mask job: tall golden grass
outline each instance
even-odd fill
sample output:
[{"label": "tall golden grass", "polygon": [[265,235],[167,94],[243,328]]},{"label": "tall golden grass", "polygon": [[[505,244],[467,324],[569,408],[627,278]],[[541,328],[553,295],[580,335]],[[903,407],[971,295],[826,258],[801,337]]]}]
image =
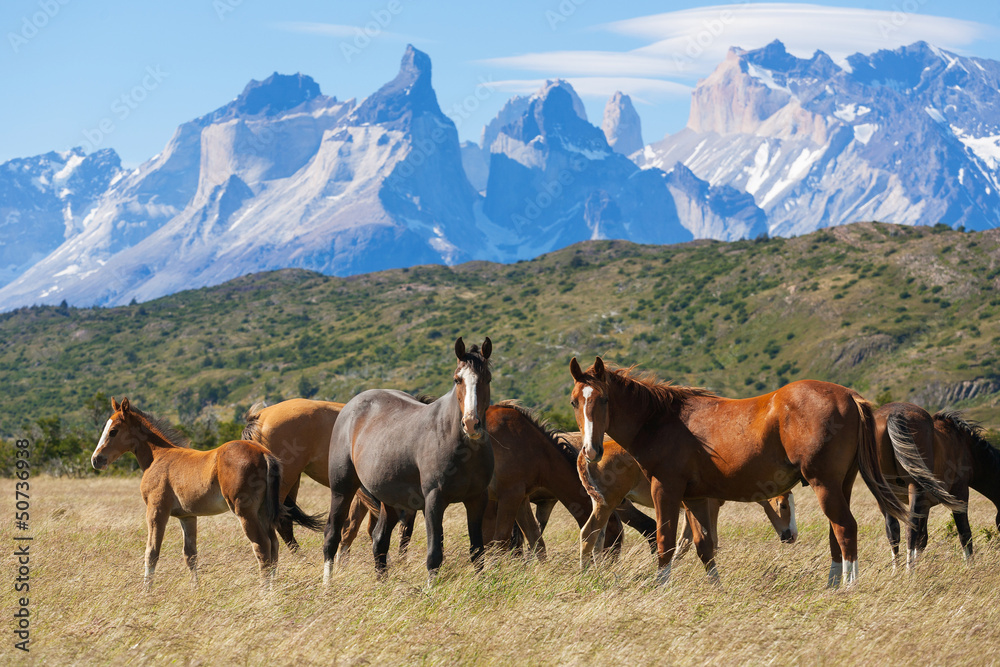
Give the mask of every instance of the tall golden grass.
[{"label": "tall golden grass", "polygon": [[[26,658],[39,664],[409,664],[498,663],[856,664],[895,661],[934,664],[989,664],[1000,658],[1000,539],[987,540],[981,529],[993,526],[994,506],[976,494],[970,506],[977,555],[973,566],[964,565],[946,511],[932,511],[930,544],[915,573],[893,572],[875,500],[859,482],[853,505],[860,524],[860,584],[847,592],[825,590],[829,558],[826,522],[810,489],[796,491],[800,536],[797,545],[781,545],[757,505],[726,504],[720,518],[722,588],[711,586],[693,552],[674,569],[673,582],[664,590],[651,584],[655,562],[636,533],[627,530],[625,552],[619,562],[579,572],[577,527],[567,513],[557,510],[546,533],[549,559],[542,563],[494,557],[479,575],[469,565],[464,510],[456,505],[446,514],[446,561],[435,587],[425,588],[423,524],[419,523],[409,558],[392,557],[388,580],[376,582],[368,542],[362,537],[327,589],[322,586],[321,535],[301,533],[301,556],[283,550],[277,581],[270,590],[261,588],[251,550],[232,514],[199,519],[200,587],[192,590],[182,556],[179,524],[170,522],[152,592],[141,589],[146,528],[138,478],[33,479],[32,644],[28,657],[13,649],[11,635],[5,631],[4,661]],[[328,490],[305,480],[299,503],[313,512],[326,508]],[[3,583],[3,609],[13,610],[16,600],[10,583]],[[4,498],[13,498],[13,482],[2,481]]]}]

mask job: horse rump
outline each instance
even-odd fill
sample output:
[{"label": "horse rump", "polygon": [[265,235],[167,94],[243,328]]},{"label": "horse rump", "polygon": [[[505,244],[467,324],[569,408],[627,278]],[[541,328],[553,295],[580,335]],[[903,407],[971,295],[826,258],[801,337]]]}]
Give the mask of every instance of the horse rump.
[{"label": "horse rump", "polygon": [[267,463],[267,482],[264,502],[261,506],[261,518],[265,525],[277,527],[278,523],[283,520],[288,520],[305,528],[317,532],[323,531],[326,520],[325,514],[308,515],[293,501],[287,498],[283,503],[279,501],[281,484],[282,466],[281,461],[268,452],[265,456]]},{"label": "horse rump", "polygon": [[852,391],[852,396],[859,413],[859,426],[857,459],[861,476],[882,510],[908,526],[914,526],[913,518],[909,516],[909,511],[900,503],[891,486],[885,478],[879,462],[875,430],[875,420],[871,403]]},{"label": "horse rump", "polygon": [[959,500],[946,489],[943,482],[929,469],[914,441],[913,436],[908,427],[906,419],[903,415],[893,413],[886,418],[886,429],[897,461],[920,488],[938,502],[953,511],[962,512],[967,511],[967,504]]}]

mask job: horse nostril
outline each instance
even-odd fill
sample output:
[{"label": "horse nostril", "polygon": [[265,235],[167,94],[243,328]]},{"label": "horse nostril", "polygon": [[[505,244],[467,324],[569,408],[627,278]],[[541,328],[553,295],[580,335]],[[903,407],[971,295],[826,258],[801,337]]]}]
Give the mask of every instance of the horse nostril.
[{"label": "horse nostril", "polygon": [[795,539],[794,535],[790,529],[787,529],[781,533],[780,539],[782,543],[790,544],[794,543]]},{"label": "horse nostril", "polygon": [[106,457],[102,455],[97,456],[93,457],[92,462],[93,467],[98,470],[103,470],[106,466]]}]

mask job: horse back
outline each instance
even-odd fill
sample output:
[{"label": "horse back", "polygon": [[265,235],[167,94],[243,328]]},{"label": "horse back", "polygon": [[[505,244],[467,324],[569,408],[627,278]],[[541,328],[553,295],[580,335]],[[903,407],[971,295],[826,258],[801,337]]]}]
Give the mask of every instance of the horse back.
[{"label": "horse back", "polygon": [[288,399],[265,408],[257,414],[257,429],[260,434],[259,442],[274,454],[282,462],[285,480],[298,479],[303,472],[324,486],[329,486],[328,461],[330,438],[335,424],[344,405],[340,403],[305,399]]}]

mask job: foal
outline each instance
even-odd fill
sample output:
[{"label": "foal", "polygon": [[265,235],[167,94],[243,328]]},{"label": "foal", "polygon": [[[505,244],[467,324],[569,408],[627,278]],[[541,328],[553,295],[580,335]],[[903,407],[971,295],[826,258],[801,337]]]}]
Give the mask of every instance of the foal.
[{"label": "foal", "polygon": [[193,583],[197,583],[196,559],[197,517],[232,511],[236,514],[248,539],[251,543],[263,577],[270,579],[274,575],[278,557],[277,522],[285,517],[309,529],[321,530],[320,518],[307,516],[296,506],[285,506],[280,503],[281,467],[277,459],[258,444],[245,441],[230,441],[210,451],[193,450],[178,444],[177,434],[147,414],[130,406],[129,400],[125,397],[120,405],[112,398],[113,414],[106,424],[92,458],[93,468],[103,470],[127,451],[135,455],[143,472],[140,488],[147,510],[148,537],[145,558],[145,586],[151,586],[167,522],[170,516],[178,517],[184,535],[184,551]]}]

